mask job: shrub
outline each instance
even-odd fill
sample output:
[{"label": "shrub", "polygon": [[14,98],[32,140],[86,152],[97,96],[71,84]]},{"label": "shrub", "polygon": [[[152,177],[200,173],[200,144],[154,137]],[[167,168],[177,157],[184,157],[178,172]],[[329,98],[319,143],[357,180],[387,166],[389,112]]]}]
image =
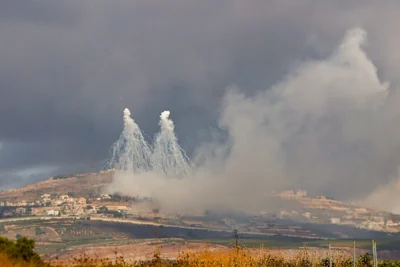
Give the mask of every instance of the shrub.
[{"label": "shrub", "polygon": [[105,206],[103,206],[99,208],[97,212],[100,213],[106,213],[108,210],[109,209]]},{"label": "shrub", "polygon": [[56,180],[63,179],[67,179],[73,177],[72,175],[56,175],[58,176],[54,176],[53,179]]},{"label": "shrub", "polygon": [[34,263],[29,263],[21,261],[14,260],[9,258],[7,255],[0,253],[0,266],[5,267],[38,267],[42,266]]},{"label": "shrub", "polygon": [[373,261],[372,256],[368,253],[365,254],[360,256],[357,263],[357,266],[364,267],[372,267],[373,265]]},{"label": "shrub", "polygon": [[12,241],[6,238],[0,237],[0,253],[6,256],[11,260],[23,262],[28,263],[32,263],[38,265],[43,265],[44,263],[38,254],[34,250],[35,245],[35,241],[24,237],[19,238],[15,241]]},{"label": "shrub", "polygon": [[400,267],[400,261],[389,261],[385,260],[380,262],[379,261],[378,266],[381,267]]},{"label": "shrub", "polygon": [[[181,252],[176,260],[169,260],[162,257],[159,251],[154,252],[152,259],[143,261],[137,261],[129,263],[121,256],[116,255],[115,259],[101,258],[96,258],[85,256],[78,258],[73,258],[63,266],[86,267],[146,267],[176,267],[180,266],[187,267],[212,267],[216,266],[237,267],[257,266],[274,267],[316,267],[329,266],[329,258],[320,258],[320,255],[315,255],[305,247],[305,248],[292,258],[288,259],[281,256],[273,256],[267,252],[263,254],[254,254],[251,250],[238,246],[236,246],[229,250],[210,250],[206,249],[202,251],[192,252]],[[52,267],[61,266],[54,263],[45,263],[34,250],[35,244],[34,240],[23,237],[15,241],[0,237],[0,266],[21,267]],[[351,258],[344,256],[343,258],[333,257],[332,266],[339,267],[353,267]],[[372,266],[372,256],[368,254],[361,255],[357,261],[356,267]],[[378,267],[400,267],[400,261],[380,261]]]}]

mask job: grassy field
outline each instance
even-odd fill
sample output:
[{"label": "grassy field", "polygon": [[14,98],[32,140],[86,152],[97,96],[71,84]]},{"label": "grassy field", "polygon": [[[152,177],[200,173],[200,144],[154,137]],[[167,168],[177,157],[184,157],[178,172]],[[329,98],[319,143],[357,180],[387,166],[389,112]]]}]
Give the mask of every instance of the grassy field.
[{"label": "grassy field", "polygon": [[[20,267],[24,266],[39,267],[59,267],[63,266],[78,267],[154,267],[218,267],[222,266],[227,267],[245,267],[250,266],[281,267],[324,267],[330,265],[329,260],[326,255],[309,253],[307,250],[302,250],[290,257],[285,257],[278,254],[272,254],[268,252],[258,253],[242,247],[236,247],[229,250],[219,251],[206,250],[195,252],[182,252],[175,260],[163,259],[161,255],[155,252],[152,259],[141,261],[134,261],[128,262],[122,256],[114,260],[103,258],[91,258],[83,256],[78,258],[74,258],[62,263],[52,262],[35,263],[27,261],[21,258],[15,259],[0,251],[1,266]],[[332,261],[332,266],[348,267],[353,266],[353,261],[345,255],[337,255]],[[367,254],[359,256],[356,260],[355,266],[360,267],[372,267],[373,263],[372,258]],[[400,266],[400,261],[381,261],[377,262],[379,267],[395,267]]]},{"label": "grassy field", "polygon": [[[161,227],[115,223],[87,221],[68,219],[61,220],[35,220],[0,223],[0,235],[14,239],[17,233],[21,234],[30,233],[29,238],[35,238],[38,242],[36,247],[41,256],[51,256],[75,248],[85,246],[122,246],[134,242],[143,242],[150,239],[158,238],[163,242],[167,242],[172,238],[179,238],[188,242],[202,243],[206,243],[231,247],[234,241],[230,232],[221,233],[204,230],[182,229],[170,227]],[[239,234],[239,245],[248,249],[261,248],[275,250],[296,249],[303,248],[304,246],[316,248],[328,248],[328,241],[334,247],[353,248],[353,240],[323,240],[300,238],[284,236],[248,236]],[[377,240],[377,245],[378,251],[389,250],[399,250],[400,246],[400,239],[384,240]],[[366,250],[371,250],[371,240],[356,240],[356,245],[357,249]],[[35,229],[40,227],[45,233],[39,235],[35,234]],[[46,235],[52,238],[58,237],[60,241],[46,241]],[[9,229],[10,224],[12,227],[8,234],[5,228]]]},{"label": "grassy field", "polygon": [[[340,248],[353,248],[353,240],[345,240],[347,239],[339,240],[296,240],[282,239],[274,237],[269,238],[271,239],[239,239],[239,245],[249,248],[260,248],[261,246],[265,248],[276,249],[296,249],[304,247],[306,245],[307,247],[324,248],[328,248],[330,242],[331,247]],[[380,250],[396,250],[400,249],[400,240],[377,240],[377,248]],[[231,239],[196,239],[189,241],[196,242],[203,242],[227,246],[231,246],[234,241]],[[356,240],[356,249],[363,249],[367,250],[371,249],[372,244],[372,240]]]}]

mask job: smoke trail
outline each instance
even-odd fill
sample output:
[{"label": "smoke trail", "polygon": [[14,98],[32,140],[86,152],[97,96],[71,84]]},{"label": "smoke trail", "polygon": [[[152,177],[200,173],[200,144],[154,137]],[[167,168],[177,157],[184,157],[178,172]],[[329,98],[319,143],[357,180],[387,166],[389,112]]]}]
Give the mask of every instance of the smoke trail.
[{"label": "smoke trail", "polygon": [[169,118],[170,112],[168,111],[161,112],[159,126],[160,124],[161,129],[160,133],[158,133],[155,139],[154,149],[152,157],[152,165],[155,172],[161,173],[168,177],[175,178],[180,178],[188,176],[190,173],[190,163],[189,159],[179,145],[177,138],[174,131],[174,126],[173,121]]},{"label": "smoke trail", "polygon": [[151,150],[148,144],[145,140],[141,131],[138,125],[134,121],[131,117],[130,109],[124,109],[124,129],[118,141],[113,145],[112,150],[112,156],[110,162],[110,168],[114,168],[119,170],[135,172],[145,172],[151,170]]}]

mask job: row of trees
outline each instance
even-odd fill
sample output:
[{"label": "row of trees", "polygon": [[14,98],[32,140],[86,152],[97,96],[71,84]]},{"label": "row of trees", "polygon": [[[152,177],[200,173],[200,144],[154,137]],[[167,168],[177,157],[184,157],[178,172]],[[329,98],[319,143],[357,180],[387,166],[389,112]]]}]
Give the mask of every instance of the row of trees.
[{"label": "row of trees", "polygon": [[97,211],[97,213],[110,214],[114,216],[116,218],[121,218],[125,217],[125,214],[123,212],[110,210],[105,206],[100,207]]}]

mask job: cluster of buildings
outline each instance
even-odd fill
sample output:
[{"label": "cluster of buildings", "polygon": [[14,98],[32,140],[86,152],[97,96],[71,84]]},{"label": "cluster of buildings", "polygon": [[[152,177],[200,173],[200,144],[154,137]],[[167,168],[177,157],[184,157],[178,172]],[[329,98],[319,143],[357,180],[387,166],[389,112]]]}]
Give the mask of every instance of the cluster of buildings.
[{"label": "cluster of buildings", "polygon": [[103,194],[91,199],[87,199],[83,197],[77,197],[75,198],[67,194],[58,195],[43,194],[36,200],[31,202],[21,201],[16,202],[4,201],[0,201],[0,217],[38,216],[88,216],[98,214],[113,215],[112,211],[116,211],[127,210],[126,206],[113,205],[108,202],[112,199],[112,196],[107,194]]},{"label": "cluster of buildings", "polygon": [[[353,226],[357,228],[379,231],[392,232],[398,232],[400,229],[400,217],[389,213],[376,211],[371,209],[364,208],[334,200],[323,196],[312,198],[308,197],[306,191],[302,190],[295,191],[291,190],[287,190],[274,195],[286,200],[291,200],[303,207],[292,210],[282,210],[275,215],[281,219],[287,219],[298,220],[313,223],[344,225]],[[262,211],[259,215],[263,215]]]},{"label": "cluster of buildings", "polygon": [[378,231],[393,232],[399,232],[400,228],[400,221],[395,221],[392,219],[381,216],[367,215],[360,217],[355,217],[350,215],[346,215],[342,217],[334,217],[330,218],[330,223],[340,225],[348,225],[363,229]]},{"label": "cluster of buildings", "polygon": [[[311,198],[307,196],[307,192],[303,190],[296,191],[285,191],[275,195],[283,199],[292,200],[296,204],[296,208],[291,208],[283,209],[276,213],[272,214],[261,211],[260,216],[265,219],[286,219],[311,223],[324,224],[346,225],[364,229],[389,232],[396,232],[400,231],[400,217],[392,214],[372,210],[344,203],[323,197]],[[41,216],[92,216],[115,217],[125,217],[129,216],[138,217],[154,217],[154,214],[148,215],[148,204],[141,207],[140,201],[136,203],[134,209],[126,207],[127,201],[111,195],[103,194],[87,199],[83,197],[74,197],[68,194],[54,195],[56,194],[43,194],[34,201],[28,202],[23,200],[15,202],[7,201],[0,201],[0,217]],[[266,231],[270,232],[274,230],[281,232],[289,233],[294,232],[298,233],[302,231],[294,226],[274,227],[262,225],[261,221],[253,221],[252,223],[243,225],[247,230]],[[226,218],[222,223],[232,228],[237,227],[236,222]],[[304,231],[303,235],[309,235],[310,233]],[[152,213],[158,213],[153,210]]]}]

